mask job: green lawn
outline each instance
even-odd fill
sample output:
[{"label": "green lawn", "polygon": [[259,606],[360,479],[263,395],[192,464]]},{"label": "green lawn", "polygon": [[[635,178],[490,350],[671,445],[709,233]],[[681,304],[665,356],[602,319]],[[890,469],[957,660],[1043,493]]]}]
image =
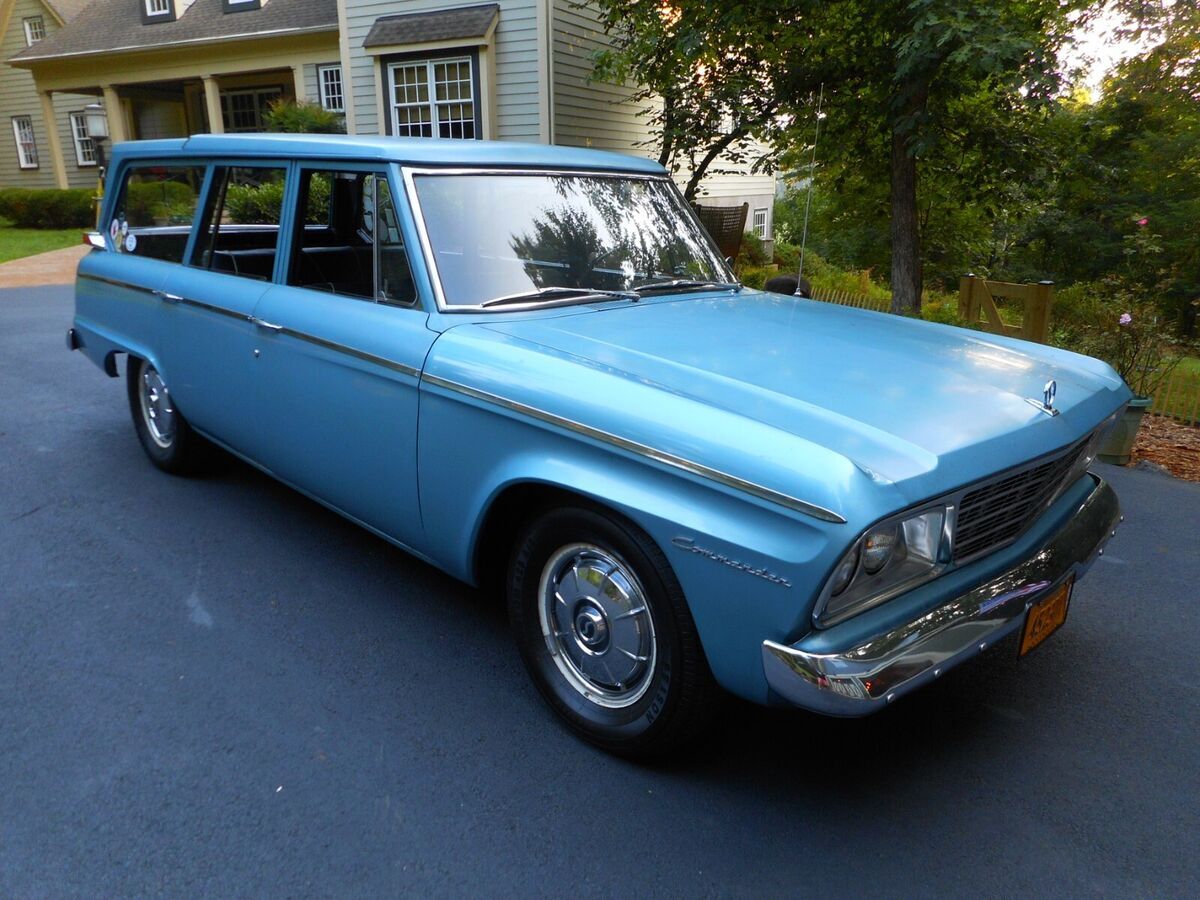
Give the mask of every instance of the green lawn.
[{"label": "green lawn", "polygon": [[76,245],[80,243],[83,229],[77,228],[73,229],[51,230],[16,228],[0,222],[0,263],[48,251]]},{"label": "green lawn", "polygon": [[1153,408],[1157,412],[1168,414],[1177,419],[1192,424],[1200,424],[1200,358],[1190,357],[1183,359],[1165,385],[1158,390]]}]

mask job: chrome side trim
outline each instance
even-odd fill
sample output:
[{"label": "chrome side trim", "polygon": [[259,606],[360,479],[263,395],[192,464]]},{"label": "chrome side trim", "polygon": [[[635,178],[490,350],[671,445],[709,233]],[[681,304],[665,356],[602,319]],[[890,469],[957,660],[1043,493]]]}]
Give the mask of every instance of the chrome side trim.
[{"label": "chrome side trim", "polygon": [[84,280],[93,281],[121,288],[132,290],[157,296],[157,291],[151,288],[129,282],[88,273],[79,273],[76,277],[80,280]]},{"label": "chrome side trim", "polygon": [[251,319],[244,314],[232,310],[193,299],[185,297],[179,297],[176,302],[180,304],[227,317],[240,321],[246,322]]},{"label": "chrome side trim", "polygon": [[826,522],[844,524],[848,521],[836,512],[692,461],[522,403],[480,390],[434,375],[426,373],[422,377],[423,383],[461,394],[577,434],[725,486]]},{"label": "chrome side trim", "polygon": [[256,325],[260,325],[273,333],[287,336],[382,367],[413,378],[419,378],[421,373],[418,368],[375,355],[283,326],[279,326],[254,320]]},{"label": "chrome side trim", "polygon": [[761,645],[765,679],[773,692],[794,705],[832,715],[863,716],[944,673],[951,667],[984,650],[1021,626],[1030,607],[1071,575],[1080,576],[1099,555],[1121,521],[1119,502],[1110,486],[1095,476],[1090,476],[1096,484],[1069,521],[1036,552],[1006,572],[907,623],[836,653],[817,653],[767,640]]}]

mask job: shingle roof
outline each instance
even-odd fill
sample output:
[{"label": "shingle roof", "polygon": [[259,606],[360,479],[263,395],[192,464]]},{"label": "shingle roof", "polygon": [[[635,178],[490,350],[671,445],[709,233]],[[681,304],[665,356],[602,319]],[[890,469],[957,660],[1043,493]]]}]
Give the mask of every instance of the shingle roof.
[{"label": "shingle roof", "polygon": [[71,22],[92,0],[44,0],[42,1],[52,8],[63,22]]},{"label": "shingle roof", "polygon": [[499,5],[494,3],[433,11],[384,16],[376,19],[363,43],[363,48],[485,37],[499,16]]},{"label": "shingle roof", "polygon": [[[198,0],[176,21],[143,25],[139,4],[130,0],[93,0],[63,28],[12,58],[19,61],[103,53],[120,50],[147,49],[175,44],[214,41],[247,35],[277,32],[337,30],[337,0],[272,0],[260,9],[226,14],[222,10],[222,0]],[[57,3],[83,3],[87,0],[51,0]]]}]

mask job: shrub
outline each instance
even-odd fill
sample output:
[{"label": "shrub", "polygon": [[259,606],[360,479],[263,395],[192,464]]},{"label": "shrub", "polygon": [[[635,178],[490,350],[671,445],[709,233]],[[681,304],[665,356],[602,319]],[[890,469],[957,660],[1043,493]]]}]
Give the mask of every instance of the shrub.
[{"label": "shrub", "polygon": [[0,191],[0,215],[11,221],[14,226],[25,228],[50,229],[84,228],[93,225],[95,221],[94,193],[87,189],[38,189],[13,188]]},{"label": "shrub", "polygon": [[770,262],[765,251],[762,240],[753,232],[745,232],[735,263],[739,271],[745,267],[761,267],[766,265]]},{"label": "shrub", "polygon": [[305,101],[291,101],[282,99],[272,103],[264,117],[264,124],[267,131],[274,132],[340,134],[345,132],[344,118],[339,114],[329,111],[316,103]]},{"label": "shrub", "polygon": [[269,181],[257,186],[249,185],[230,185],[227,190],[225,199],[226,207],[233,222],[237,224],[278,224],[280,220],[284,186],[282,181]]},{"label": "shrub", "polygon": [[158,220],[168,220],[181,216],[190,224],[196,201],[195,189],[185,183],[170,181],[148,181],[129,184],[123,206],[127,220],[138,225],[149,225]]}]

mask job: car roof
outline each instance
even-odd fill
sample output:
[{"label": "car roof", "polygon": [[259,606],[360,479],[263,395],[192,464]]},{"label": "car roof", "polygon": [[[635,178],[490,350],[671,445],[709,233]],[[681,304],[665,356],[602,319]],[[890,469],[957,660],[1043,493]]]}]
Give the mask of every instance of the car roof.
[{"label": "car roof", "polygon": [[178,156],[282,157],[385,161],[418,166],[519,167],[607,170],[664,176],[666,170],[656,162],[645,158],[608,151],[517,142],[366,136],[270,133],[224,135],[202,134],[180,139],[122,142],[114,147],[113,156],[124,158]]}]

